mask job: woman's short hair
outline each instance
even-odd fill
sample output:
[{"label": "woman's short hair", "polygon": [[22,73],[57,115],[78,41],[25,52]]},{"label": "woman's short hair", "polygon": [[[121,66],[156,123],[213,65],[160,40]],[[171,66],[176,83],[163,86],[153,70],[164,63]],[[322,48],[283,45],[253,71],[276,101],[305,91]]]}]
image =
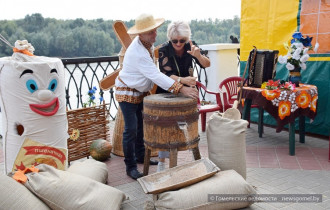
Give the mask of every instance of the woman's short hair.
[{"label": "woman's short hair", "polygon": [[190,27],[188,23],[184,21],[174,21],[169,24],[167,30],[167,36],[170,41],[173,37],[180,36],[184,37],[188,39],[187,41],[190,40],[191,36],[191,31]]}]

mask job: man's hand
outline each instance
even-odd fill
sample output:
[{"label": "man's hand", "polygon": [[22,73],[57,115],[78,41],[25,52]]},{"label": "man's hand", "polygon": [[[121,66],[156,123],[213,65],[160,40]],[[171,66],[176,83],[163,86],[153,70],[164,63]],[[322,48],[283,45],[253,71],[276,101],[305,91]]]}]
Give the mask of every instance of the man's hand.
[{"label": "man's hand", "polygon": [[198,91],[196,88],[193,88],[184,86],[180,89],[180,93],[181,93],[186,96],[190,97],[194,99],[198,99],[199,98]]}]

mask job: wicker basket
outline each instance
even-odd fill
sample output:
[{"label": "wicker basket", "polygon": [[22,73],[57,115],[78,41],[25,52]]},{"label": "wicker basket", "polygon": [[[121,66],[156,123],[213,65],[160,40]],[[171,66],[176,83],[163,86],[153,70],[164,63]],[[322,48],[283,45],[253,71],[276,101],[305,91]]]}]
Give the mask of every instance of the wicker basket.
[{"label": "wicker basket", "polygon": [[71,134],[75,128],[80,132],[78,139],[74,140],[70,138],[68,140],[68,162],[83,158],[90,156],[89,149],[92,141],[98,139],[102,139],[110,141],[109,130],[109,124],[107,108],[107,104],[102,104],[104,105],[95,106],[73,110],[67,111],[68,125],[69,126],[68,133]]},{"label": "wicker basket", "polygon": [[[122,140],[123,139],[124,125],[125,125],[122,112],[119,106],[118,109],[116,117],[115,124],[113,132],[112,141],[112,147],[113,145],[112,153],[118,156],[124,156]],[[158,155],[158,150],[152,150],[151,155],[151,157],[157,157]]]}]

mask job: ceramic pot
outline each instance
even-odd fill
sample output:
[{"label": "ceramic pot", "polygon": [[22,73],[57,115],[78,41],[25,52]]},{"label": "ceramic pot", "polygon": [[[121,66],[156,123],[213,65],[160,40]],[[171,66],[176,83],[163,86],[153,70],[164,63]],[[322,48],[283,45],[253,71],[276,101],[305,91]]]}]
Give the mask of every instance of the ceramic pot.
[{"label": "ceramic pot", "polygon": [[301,80],[301,67],[294,67],[296,68],[291,71],[289,71],[289,76],[288,80],[292,83],[296,85],[296,87],[299,87],[299,84]]}]

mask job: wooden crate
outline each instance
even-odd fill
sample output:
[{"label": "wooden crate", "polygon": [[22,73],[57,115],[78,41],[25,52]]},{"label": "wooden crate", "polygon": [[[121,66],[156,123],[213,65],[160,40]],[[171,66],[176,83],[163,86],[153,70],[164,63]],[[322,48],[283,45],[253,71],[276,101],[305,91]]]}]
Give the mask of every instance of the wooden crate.
[{"label": "wooden crate", "polygon": [[92,141],[98,139],[102,139],[110,141],[109,128],[109,121],[108,117],[107,104],[95,106],[90,107],[67,111],[68,127],[68,133],[71,134],[74,129],[79,130],[79,135],[78,139],[74,140],[70,138],[68,140],[68,164],[72,161],[90,156],[89,149]]}]

